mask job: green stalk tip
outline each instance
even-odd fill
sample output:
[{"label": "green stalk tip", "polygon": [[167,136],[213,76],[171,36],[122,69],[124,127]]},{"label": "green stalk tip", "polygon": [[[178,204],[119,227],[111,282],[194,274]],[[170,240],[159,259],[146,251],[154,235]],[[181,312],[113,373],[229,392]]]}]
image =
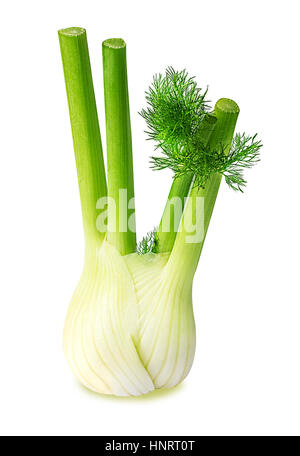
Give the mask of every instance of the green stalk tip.
[{"label": "green stalk tip", "polygon": [[106,47],[114,49],[119,49],[126,48],[126,44],[124,40],[121,38],[110,38],[112,39],[108,39],[103,42],[103,46]]},{"label": "green stalk tip", "polygon": [[86,31],[84,28],[78,27],[69,27],[71,28],[67,28],[59,30],[58,33],[60,36],[71,37],[77,37],[81,35],[86,35]]},{"label": "green stalk tip", "polygon": [[226,98],[220,98],[216,103],[214,109],[214,113],[218,120],[217,127],[214,132],[209,143],[211,148],[218,147],[222,144],[228,150],[231,145],[238,116],[240,111],[239,107],[236,102],[230,99]]},{"label": "green stalk tip", "polygon": [[239,107],[236,102],[230,99],[226,98],[222,98],[218,100],[214,108],[215,112],[218,111],[226,113],[226,115],[235,114],[239,114],[240,110]]}]

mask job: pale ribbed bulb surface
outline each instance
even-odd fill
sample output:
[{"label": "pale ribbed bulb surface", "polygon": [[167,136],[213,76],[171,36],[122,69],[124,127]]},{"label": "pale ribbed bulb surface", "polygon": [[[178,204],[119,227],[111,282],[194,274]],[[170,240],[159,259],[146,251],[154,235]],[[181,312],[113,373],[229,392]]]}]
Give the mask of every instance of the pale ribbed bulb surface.
[{"label": "pale ribbed bulb surface", "polygon": [[187,375],[192,365],[195,351],[195,329],[192,305],[192,295],[191,284],[187,285],[171,274],[167,266],[168,254],[149,254],[141,256],[134,254],[123,256],[105,240],[87,260],[82,276],[73,296],[67,316],[64,335],[64,350],[70,366],[77,377],[86,387],[98,393],[123,396],[147,394],[157,388],[169,388],[181,382]]}]

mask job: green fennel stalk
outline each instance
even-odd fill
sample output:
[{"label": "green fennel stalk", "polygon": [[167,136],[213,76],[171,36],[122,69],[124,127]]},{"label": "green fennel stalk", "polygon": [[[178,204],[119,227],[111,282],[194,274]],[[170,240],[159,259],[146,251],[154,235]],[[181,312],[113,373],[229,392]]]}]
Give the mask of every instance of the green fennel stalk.
[{"label": "green fennel stalk", "polygon": [[[183,211],[185,203],[185,198],[188,196],[194,175],[191,172],[184,175],[174,178],[168,197],[167,201],[161,220],[156,236],[157,240],[157,244],[155,248],[155,253],[171,252],[174,244],[181,218],[175,217],[177,213],[174,209],[174,205],[170,203],[173,198],[177,199],[177,204],[179,204]],[[205,147],[208,144],[210,136],[214,129],[217,118],[211,115],[207,115],[200,124],[197,131],[198,139]]]},{"label": "green fennel stalk", "polygon": [[71,124],[81,202],[84,229],[87,245],[92,241],[99,242],[103,240],[105,233],[100,233],[96,227],[97,212],[96,205],[98,199],[107,195],[106,180],[100,132],[93,84],[86,33],[84,29],[73,27],[58,31],[64,72]]},{"label": "green fennel stalk", "polygon": [[[169,261],[171,267],[180,268],[186,278],[193,277],[197,267],[205,239],[212,214],[222,178],[222,175],[216,173],[209,178],[205,188],[194,186],[191,190],[176,239]],[[231,145],[237,120],[239,113],[239,106],[232,100],[222,98],[216,104],[214,110],[214,114],[217,119],[216,125],[210,137],[209,144],[210,148],[225,148],[227,151]],[[191,243],[187,242],[187,238],[191,235],[196,214],[195,212],[196,206],[195,202],[197,198],[203,198],[204,210],[200,215],[202,219],[197,222],[203,226],[202,241],[195,243]]]},{"label": "green fennel stalk", "polygon": [[[134,189],[131,133],[127,76],[126,57],[126,43],[121,39],[109,39],[103,42],[103,66],[106,124],[107,152],[108,194],[108,241],[117,248],[122,255],[128,254],[136,251],[135,215],[134,214]],[[116,217],[116,227],[110,228],[110,221]],[[120,191],[125,190],[127,194],[120,198]],[[130,220],[130,230],[127,228]]]}]

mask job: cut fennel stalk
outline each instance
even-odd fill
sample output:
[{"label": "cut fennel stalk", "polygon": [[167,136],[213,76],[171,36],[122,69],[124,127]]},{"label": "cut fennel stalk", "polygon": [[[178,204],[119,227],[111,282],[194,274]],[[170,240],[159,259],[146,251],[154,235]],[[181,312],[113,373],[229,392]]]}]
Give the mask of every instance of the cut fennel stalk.
[{"label": "cut fennel stalk", "polygon": [[[59,31],[59,35],[69,106],[83,217],[86,244],[85,263],[82,276],[73,296],[67,316],[64,334],[64,350],[70,366],[77,378],[88,388],[99,393],[123,396],[136,396],[162,388],[170,388],[181,382],[189,373],[194,359],[196,340],[192,300],[192,290],[193,280],[221,181],[221,173],[211,173],[204,187],[194,185],[195,169],[175,178],[169,196],[178,196],[182,201],[188,197],[180,223],[167,234],[161,228],[168,211],[164,211],[157,235],[158,241],[156,251],[140,255],[135,251],[135,232],[122,230],[118,217],[115,231],[111,231],[109,219],[106,233],[100,233],[96,228],[97,211],[96,206],[99,198],[107,195],[105,174],[100,134],[86,36],[84,29],[72,28]],[[105,96],[108,169],[108,196],[116,199],[120,189],[128,189],[128,199],[121,204],[127,204],[134,195],[133,173],[125,43],[120,38],[103,42],[104,92]],[[207,115],[201,111],[201,98],[190,80],[191,93],[186,90],[186,73],[180,79],[191,108],[194,99],[198,103],[197,111],[203,118],[198,128],[195,113],[189,135],[195,134],[189,142],[214,151],[217,157],[230,148],[239,111],[238,106],[232,100],[222,99],[217,102],[213,113]],[[204,200],[204,208],[198,216],[203,224],[204,231],[201,240],[194,243],[187,243],[195,217],[195,202],[198,196]],[[113,206],[108,198],[108,219],[112,217]],[[192,108],[180,113],[185,122]],[[118,215],[124,209],[117,200]],[[175,106],[167,93],[171,103],[172,117]],[[132,218],[132,211],[127,216]],[[182,106],[186,107],[186,99]]]}]

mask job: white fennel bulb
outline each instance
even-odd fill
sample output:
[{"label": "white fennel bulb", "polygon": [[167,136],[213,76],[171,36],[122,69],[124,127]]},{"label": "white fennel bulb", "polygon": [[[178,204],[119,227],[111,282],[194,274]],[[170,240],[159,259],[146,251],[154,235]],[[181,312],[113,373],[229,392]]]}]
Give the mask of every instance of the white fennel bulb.
[{"label": "white fennel bulb", "polygon": [[70,366],[76,376],[88,388],[99,393],[123,396],[145,394],[157,388],[169,388],[182,381],[188,373],[193,361],[195,349],[195,329],[192,306],[191,286],[170,275],[168,268],[168,255],[149,253],[145,255],[131,254],[122,257],[115,247],[104,241],[102,245],[87,253],[86,264],[80,281],[73,296],[67,317],[64,334],[64,350]]}]

